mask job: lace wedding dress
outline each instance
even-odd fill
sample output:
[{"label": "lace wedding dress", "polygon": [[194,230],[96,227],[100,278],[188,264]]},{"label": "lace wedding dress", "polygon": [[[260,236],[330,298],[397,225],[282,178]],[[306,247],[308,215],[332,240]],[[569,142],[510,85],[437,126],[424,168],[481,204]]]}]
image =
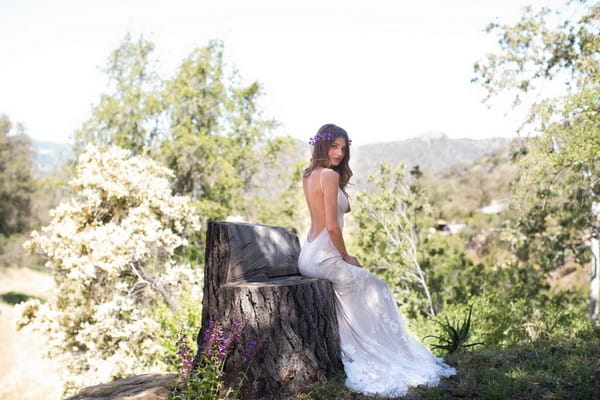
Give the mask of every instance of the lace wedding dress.
[{"label": "lace wedding dress", "polygon": [[[446,377],[456,373],[455,369],[443,363],[441,359],[434,357],[430,351],[406,330],[402,317],[396,306],[395,301],[385,283],[363,268],[346,263],[332,243],[327,231],[323,229],[312,241],[306,240],[299,257],[299,272],[306,276],[330,280],[333,283],[342,352],[341,356],[346,376],[346,386],[354,391],[369,395],[400,396],[405,394],[410,386],[424,385],[433,386],[439,382],[440,377]],[[343,228],[343,215],[348,206],[348,200],[342,191],[338,189],[338,225]]]}]

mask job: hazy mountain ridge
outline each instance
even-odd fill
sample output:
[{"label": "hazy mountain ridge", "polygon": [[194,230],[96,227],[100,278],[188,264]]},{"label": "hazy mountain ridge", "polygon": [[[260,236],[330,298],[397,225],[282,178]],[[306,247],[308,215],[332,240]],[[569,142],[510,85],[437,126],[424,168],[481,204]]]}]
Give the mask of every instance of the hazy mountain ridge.
[{"label": "hazy mountain ridge", "polygon": [[41,141],[32,139],[31,141],[34,154],[33,161],[39,175],[50,175],[58,168],[68,161],[74,159],[74,152],[71,144],[67,143],[61,143]]},{"label": "hazy mountain ridge", "polygon": [[424,134],[418,137],[399,141],[363,145],[353,148],[354,169],[371,169],[375,165],[385,163],[396,165],[402,161],[409,168],[417,164],[421,167],[433,173],[439,173],[459,164],[470,164],[483,157],[509,148],[512,139],[506,138],[471,139],[466,138],[460,139],[453,139],[443,134]]},{"label": "hazy mountain ridge", "polygon": [[509,150],[512,139],[506,138],[471,139],[465,138],[453,139],[444,134],[427,133],[414,138],[391,142],[361,145],[353,147],[352,152],[351,166],[354,172],[353,181],[357,189],[364,189],[367,185],[367,178],[378,171],[380,165],[384,163],[395,166],[402,162],[408,171],[417,164],[425,173],[439,176],[447,172],[465,167],[489,155],[505,152]]},{"label": "hazy mountain ridge", "polygon": [[[405,163],[408,169],[417,164],[424,170],[437,175],[457,169],[461,165],[468,165],[488,155],[508,150],[511,142],[510,138],[468,139],[453,139],[443,134],[437,134],[427,133],[414,138],[398,141],[352,146],[352,153],[351,166],[354,172],[354,183],[359,186],[365,183],[368,176],[377,171],[380,164],[387,163],[394,166],[401,162]],[[71,144],[32,140],[33,150],[35,151],[34,162],[40,174],[47,175],[66,162],[74,158],[74,153]],[[300,140],[294,140],[294,144],[289,149],[281,154],[279,165],[290,168],[298,162],[304,160],[308,161],[310,151],[308,144]]]}]

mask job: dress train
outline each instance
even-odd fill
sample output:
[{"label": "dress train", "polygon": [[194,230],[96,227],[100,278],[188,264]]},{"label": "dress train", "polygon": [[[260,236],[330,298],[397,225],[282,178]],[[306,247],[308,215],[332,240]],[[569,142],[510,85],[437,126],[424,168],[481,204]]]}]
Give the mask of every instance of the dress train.
[{"label": "dress train", "polygon": [[[299,259],[299,269],[301,274],[315,278],[326,279],[333,283],[342,352],[341,356],[346,376],[346,386],[354,391],[369,395],[400,396],[406,394],[408,387],[422,385],[435,386],[441,378],[453,375],[457,372],[434,355],[407,331],[403,319],[387,286],[384,282],[366,270],[345,262],[333,244],[325,228],[312,241],[307,239],[302,247]],[[343,225],[343,212],[348,206],[346,197],[340,189],[338,195],[338,221],[341,228]]]}]

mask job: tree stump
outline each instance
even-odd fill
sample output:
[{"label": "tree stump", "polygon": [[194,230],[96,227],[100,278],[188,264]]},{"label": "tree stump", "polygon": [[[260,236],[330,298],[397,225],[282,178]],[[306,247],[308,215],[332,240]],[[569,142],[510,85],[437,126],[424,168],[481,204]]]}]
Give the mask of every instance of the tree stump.
[{"label": "tree stump", "polygon": [[[226,330],[230,329],[234,320],[240,319],[242,328],[241,339],[225,363],[225,383],[230,386],[237,385],[241,372],[246,371],[246,379],[242,389],[243,399],[262,398],[279,398],[311,383],[333,376],[343,368],[340,357],[340,346],[333,288],[330,282],[301,276],[298,271],[297,263],[300,247],[297,236],[280,227],[240,223],[210,222],[207,233],[202,325],[198,338],[199,347],[210,320],[220,323]],[[256,356],[247,364],[243,362],[244,352],[252,339],[258,339]]]}]

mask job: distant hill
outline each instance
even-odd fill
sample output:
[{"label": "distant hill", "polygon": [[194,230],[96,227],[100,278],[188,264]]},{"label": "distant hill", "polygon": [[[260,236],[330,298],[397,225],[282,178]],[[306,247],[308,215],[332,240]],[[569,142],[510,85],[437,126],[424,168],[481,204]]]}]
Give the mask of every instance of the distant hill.
[{"label": "distant hill", "polygon": [[512,139],[505,138],[477,139],[453,139],[444,134],[438,133],[427,133],[414,138],[398,141],[357,146],[352,148],[352,158],[351,165],[355,175],[355,184],[359,188],[365,184],[368,176],[376,172],[380,164],[385,163],[395,166],[401,162],[409,169],[418,164],[421,169],[435,175],[440,175],[446,172],[451,168],[463,165],[468,165],[488,155],[508,150]]},{"label": "distant hill", "polygon": [[[477,139],[453,139],[442,133],[426,133],[414,138],[399,141],[352,146],[352,155],[351,166],[354,172],[354,189],[361,189],[365,186],[368,176],[376,172],[381,163],[387,163],[394,166],[403,161],[408,169],[417,164],[425,171],[439,176],[447,173],[456,174],[461,165],[469,165],[487,156],[508,150],[511,140],[507,138]],[[72,147],[69,143],[57,143],[32,140],[35,155],[34,162],[41,175],[47,175],[66,162],[73,159],[74,155]],[[280,156],[278,165],[283,169],[276,174],[272,172],[270,178],[276,180],[278,175],[287,175],[292,173],[293,167],[296,163],[310,158],[310,149],[307,143],[299,140],[294,140],[294,144],[286,149]]]},{"label": "distant hill", "polygon": [[[442,133],[426,133],[417,137],[400,141],[352,146],[350,165],[354,174],[352,181],[352,191],[364,189],[367,185],[368,177],[379,170],[379,166],[384,163],[395,166],[402,162],[406,165],[407,170],[418,164],[422,170],[431,175],[441,176],[445,174],[456,174],[460,167],[469,165],[487,156],[496,155],[508,152],[512,139],[504,138],[480,139],[452,139]],[[291,165],[300,160],[310,158],[310,150],[307,143],[297,140],[293,152],[287,152],[283,157],[281,165]],[[294,160],[288,160],[290,156]]]},{"label": "distant hill", "polygon": [[73,159],[74,155],[72,145],[68,143],[60,143],[39,141],[32,139],[32,144],[34,152],[34,164],[38,170],[38,174],[44,176],[52,174],[56,169],[68,161]]}]

